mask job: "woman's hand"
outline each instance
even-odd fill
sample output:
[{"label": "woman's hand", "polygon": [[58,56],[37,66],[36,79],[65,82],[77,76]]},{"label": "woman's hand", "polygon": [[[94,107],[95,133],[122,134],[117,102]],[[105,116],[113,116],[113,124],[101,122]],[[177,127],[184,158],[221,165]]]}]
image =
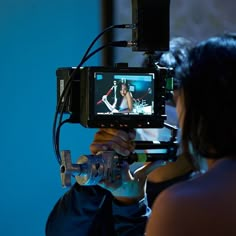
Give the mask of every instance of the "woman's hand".
[{"label": "woman's hand", "polygon": [[[147,163],[141,168],[135,171],[136,172],[132,175],[129,168],[129,164],[125,161],[121,160],[115,168],[116,176],[114,180],[104,179],[98,183],[100,186],[110,191],[116,199],[120,202],[124,204],[131,204],[143,198],[145,194],[145,188],[147,176],[152,170],[167,163],[164,161],[158,161],[151,163]],[[93,143],[90,145],[90,149],[93,154],[97,154],[99,152],[114,151],[114,156],[118,154],[121,158],[129,155],[133,152],[135,148],[135,144],[134,140],[136,135],[135,130],[129,130],[127,131],[109,128],[100,129],[95,135]]]},{"label": "woman's hand", "polygon": [[136,134],[135,130],[123,131],[125,130],[120,130],[112,128],[102,128],[98,130],[98,131],[95,135],[92,143],[90,146],[90,150],[92,154],[96,154],[101,151],[105,151],[109,150],[114,151],[118,154],[123,155],[121,156],[126,156],[130,155],[130,153],[134,151],[135,147],[134,139],[135,139]]}]

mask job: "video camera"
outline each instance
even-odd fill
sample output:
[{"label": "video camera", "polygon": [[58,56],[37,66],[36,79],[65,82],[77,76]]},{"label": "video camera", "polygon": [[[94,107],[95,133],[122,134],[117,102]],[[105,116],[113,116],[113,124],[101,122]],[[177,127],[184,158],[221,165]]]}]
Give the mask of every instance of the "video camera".
[{"label": "video camera", "polygon": [[[70,179],[72,175],[75,175],[77,182],[84,185],[94,185],[104,178],[112,177],[117,171],[117,164],[122,160],[127,160],[130,164],[137,161],[141,162],[163,160],[172,161],[176,159],[177,145],[176,138],[177,132],[177,128],[166,123],[165,103],[169,93],[173,91],[173,69],[159,66],[153,59],[155,51],[167,51],[169,48],[169,10],[170,0],[132,0],[132,24],[120,25],[115,25],[107,28],[93,41],[81,61],[77,67],[61,67],[56,70],[57,84],[57,106],[53,129],[54,146],[57,158],[60,166],[62,186],[70,186]],[[166,127],[173,131],[169,141],[162,141],[156,144],[149,142],[136,141],[136,149],[160,149],[160,153],[144,154],[138,154],[134,153],[129,157],[122,157],[112,151],[99,153],[98,155],[84,155],[79,158],[76,164],[72,164],[69,150],[65,150],[60,153],[59,146],[59,135],[61,126],[66,122],[71,123],[78,123],[85,127],[92,128],[117,128],[121,129],[138,128],[161,128]],[[148,58],[149,63],[147,67],[129,67],[127,63],[118,63],[113,67],[107,67],[93,66],[83,67],[83,63],[93,55],[107,46],[132,47],[132,51],[144,51]],[[89,51],[92,47],[97,39],[107,31],[116,28],[132,28],[132,41],[124,41],[110,42],[89,54]],[[122,89],[129,94],[130,102],[124,100],[125,95],[120,93]],[[61,117],[65,114],[69,115],[69,118],[65,120]],[[155,22],[157,24],[154,29]],[[154,30],[158,32],[153,33]]]}]

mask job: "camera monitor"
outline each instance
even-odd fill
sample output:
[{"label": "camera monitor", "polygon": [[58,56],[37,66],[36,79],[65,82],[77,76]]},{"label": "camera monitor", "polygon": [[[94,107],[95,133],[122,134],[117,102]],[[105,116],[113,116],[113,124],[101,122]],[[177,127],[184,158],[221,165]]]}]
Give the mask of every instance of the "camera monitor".
[{"label": "camera monitor", "polygon": [[136,74],[138,73],[119,73],[103,72],[99,72],[94,74],[95,86],[95,100],[94,109],[95,115],[120,115],[120,113],[127,115],[154,115],[154,85],[155,73]]},{"label": "camera monitor", "polygon": [[[77,122],[86,127],[98,127],[131,128],[140,128],[144,127],[155,128],[160,128],[164,126],[164,120],[166,119],[165,108],[165,75],[164,71],[153,68],[146,68],[132,67],[122,68],[116,67],[112,68],[104,67],[82,67],[77,75],[74,79],[77,88],[75,89],[72,82],[72,95],[70,99],[70,107],[74,108],[70,111],[73,115],[73,117],[77,117]],[[58,78],[62,79],[59,75]]]}]

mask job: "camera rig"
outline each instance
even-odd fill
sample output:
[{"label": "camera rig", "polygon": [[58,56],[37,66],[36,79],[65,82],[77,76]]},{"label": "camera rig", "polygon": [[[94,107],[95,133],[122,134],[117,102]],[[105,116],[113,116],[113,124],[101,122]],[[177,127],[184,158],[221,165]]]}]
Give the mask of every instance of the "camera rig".
[{"label": "camera rig", "polygon": [[[176,160],[178,145],[176,138],[178,128],[165,123],[166,118],[165,107],[165,103],[168,96],[173,90],[172,82],[173,72],[173,68],[160,67],[153,59],[154,51],[167,51],[169,48],[169,10],[170,0],[132,0],[132,24],[117,25],[113,25],[107,28],[100,34],[95,39],[90,45],[78,66],[74,67],[61,67],[56,70],[57,84],[57,105],[53,127],[53,139],[54,147],[57,159],[60,165],[61,180],[63,186],[70,186],[71,182],[71,176],[75,177],[77,182],[82,185],[94,185],[104,178],[111,180],[120,172],[119,163],[125,160],[130,164],[134,162],[150,162],[161,160],[166,160],[166,163]],[[72,164],[69,150],[60,151],[59,144],[61,126],[66,123],[77,123],[87,128],[116,128],[120,129],[139,128],[161,128],[166,127],[171,130],[172,134],[169,141],[161,141],[157,142],[147,141],[135,141],[136,146],[136,150],[147,149],[155,149],[158,153],[132,153],[129,157],[124,157],[119,155],[113,151],[101,152],[96,155],[83,155],[78,159],[76,164]],[[149,59],[149,67],[129,67],[127,63],[119,63],[112,67],[105,67],[93,66],[83,67],[83,64],[96,53],[106,47],[132,47],[132,51],[144,51]],[[132,41],[114,41],[102,46],[91,53],[89,53],[92,47],[98,39],[106,32],[116,28],[132,29]],[[127,110],[120,108],[126,104],[123,97],[118,107],[120,92],[118,87],[124,85],[132,101],[132,109]],[[159,35],[157,39],[152,32],[154,21],[160,23],[159,28]],[[67,119],[63,119],[63,115],[67,115]]]}]

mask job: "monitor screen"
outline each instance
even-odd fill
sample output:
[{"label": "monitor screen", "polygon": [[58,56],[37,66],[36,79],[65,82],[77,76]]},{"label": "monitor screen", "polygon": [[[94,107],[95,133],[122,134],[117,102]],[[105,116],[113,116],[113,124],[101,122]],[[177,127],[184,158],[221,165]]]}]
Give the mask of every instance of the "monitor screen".
[{"label": "monitor screen", "polygon": [[115,72],[98,72],[94,74],[95,100],[95,115],[118,115],[122,114],[129,115],[154,115],[154,87],[155,73],[136,73],[132,72],[127,73]]}]

